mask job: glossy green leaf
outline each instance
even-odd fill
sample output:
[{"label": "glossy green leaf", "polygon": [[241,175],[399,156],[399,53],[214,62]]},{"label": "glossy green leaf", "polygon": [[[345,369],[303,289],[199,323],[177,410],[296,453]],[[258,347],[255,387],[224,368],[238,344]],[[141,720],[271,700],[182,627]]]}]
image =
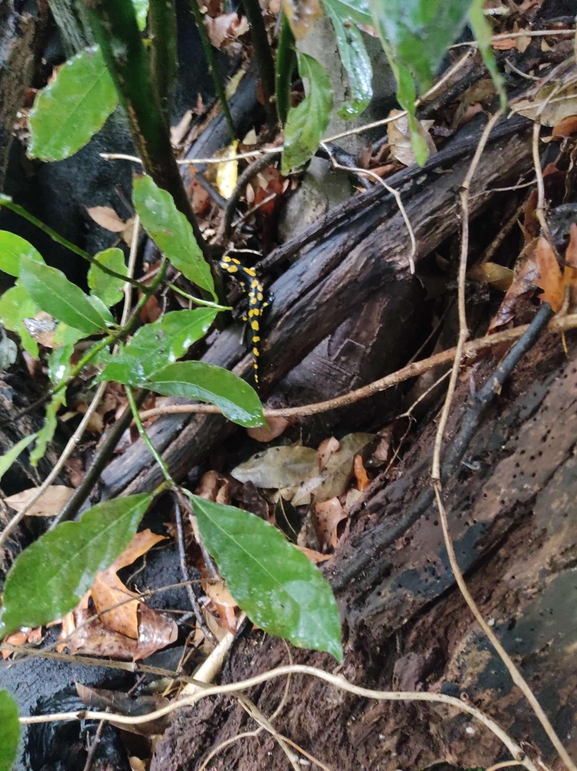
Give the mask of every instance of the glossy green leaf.
[{"label": "glossy green leaf", "polygon": [[329,652],[341,662],[342,654],[339,611],[331,587],[316,566],[292,544],[288,543],[277,529],[253,514],[233,507],[215,503],[196,496],[191,496],[200,532],[207,548],[214,558],[235,600],[252,621],[267,632],[287,639],[298,647]]},{"label": "glossy green leaf", "polygon": [[150,176],[136,176],[133,185],[133,203],[144,229],[170,261],[184,276],[197,286],[210,292],[218,300],[214,290],[214,284],[209,266],[205,260],[195,238],[190,224],[185,217],[176,207],[170,194],[157,186]]},{"label": "glossy green leaf", "polygon": [[20,258],[24,256],[38,262],[44,263],[44,260],[40,253],[27,241],[16,234],[6,231],[0,231],[0,270],[18,278],[20,270]]},{"label": "glossy green leaf", "polygon": [[53,348],[48,359],[48,375],[53,385],[57,385],[69,376],[71,369],[70,360],[74,352],[74,344],[68,344]]},{"label": "glossy green leaf", "polygon": [[448,48],[460,34],[466,21],[473,0],[394,0],[369,0],[374,23],[382,39],[386,40],[392,51],[396,63],[405,66],[413,76],[420,90],[426,90],[430,86],[445,55]]},{"label": "glossy green leaf", "polygon": [[[124,282],[99,270],[95,265],[91,264],[88,273],[88,284],[92,294],[98,297],[104,302],[107,307],[112,307],[122,300]],[[123,275],[127,275],[128,271],[125,262],[124,254],[120,248],[110,248],[95,255],[95,260],[106,267],[114,271]]]},{"label": "glossy green leaf", "polygon": [[129,543],[152,499],[150,494],[138,494],[101,503],[88,510],[78,522],[66,522],[47,532],[21,553],[7,575],[4,592],[2,622],[4,635],[20,627],[43,625],[61,617],[75,606],[90,588],[98,571],[108,568]]},{"label": "glossy green leaf", "polygon": [[348,18],[359,24],[373,25],[372,18],[369,6],[368,0],[331,0],[331,5],[343,20]]},{"label": "glossy green leaf", "polygon": [[299,74],[308,81],[309,89],[306,98],[296,107],[290,109],[285,129],[284,149],[282,161],[282,169],[285,174],[295,167],[302,165],[316,152],[329,121],[333,103],[333,93],[330,80],[325,70],[317,60],[305,54],[300,54],[298,58]]},{"label": "glossy green leaf", "polygon": [[341,16],[343,9],[341,5],[333,0],[324,0],[323,5],[333,25],[342,64],[347,73],[349,81],[351,94],[350,102],[344,104],[338,111],[339,116],[345,119],[351,119],[361,114],[366,108],[370,102],[373,94],[372,83],[372,66],[360,31],[356,25],[349,16]]},{"label": "glossy green leaf", "polygon": [[22,347],[35,359],[39,359],[39,351],[38,344],[30,335],[23,322],[24,318],[34,318],[40,309],[30,297],[24,287],[18,283],[2,294],[0,298],[0,320],[5,328],[16,333],[20,336]]},{"label": "glossy green leaf", "polygon": [[69,281],[61,271],[46,265],[37,263],[27,258],[21,258],[20,281],[32,299],[43,310],[58,320],[87,334],[94,334],[106,328],[106,321],[78,286]]},{"label": "glossy green leaf", "polygon": [[114,381],[133,386],[138,385],[159,370],[183,356],[191,345],[205,335],[214,319],[217,311],[207,308],[176,311],[165,314],[160,320],[142,327],[105,368],[99,377],[100,380]]},{"label": "glossy green leaf", "polygon": [[66,403],[66,391],[63,390],[53,395],[46,408],[45,421],[43,426],[38,433],[36,443],[30,455],[30,461],[33,466],[37,466],[38,462],[44,457],[48,443],[53,439],[57,426],[57,414],[61,406]]},{"label": "glossy green leaf", "polygon": [[12,465],[25,448],[36,438],[37,434],[32,434],[23,438],[17,443],[7,452],[0,457],[0,481],[6,472]]},{"label": "glossy green leaf", "polygon": [[134,8],[136,16],[138,26],[139,30],[143,31],[146,26],[149,3],[148,0],[132,0],[132,4]]},{"label": "glossy green leaf", "polygon": [[37,96],[29,118],[30,135],[29,156],[47,161],[57,161],[67,158],[80,150],[104,124],[117,105],[117,92],[105,64],[99,48],[95,47],[81,52],[61,66],[52,80]]},{"label": "glossy green leaf", "polygon": [[431,85],[447,49],[459,35],[465,23],[473,0],[376,0],[369,0],[373,22],[397,81],[397,97],[400,104],[408,113],[412,146],[417,162],[422,165],[426,160],[428,151],[425,140],[417,129],[414,104],[418,88],[421,93]]},{"label": "glossy green leaf", "polygon": [[469,15],[469,20],[483,57],[484,62],[492,78],[500,97],[500,103],[501,109],[505,110],[507,106],[507,98],[504,79],[498,69],[494,53],[491,44],[491,40],[493,33],[491,26],[483,11],[484,4],[484,0],[473,0]]},{"label": "glossy green leaf", "polygon": [[5,689],[0,692],[0,771],[10,771],[16,759],[20,736],[20,729],[18,709],[17,703],[14,699]]},{"label": "glossy green leaf", "polygon": [[173,363],[148,378],[146,385],[149,389],[164,395],[177,396],[213,403],[219,407],[227,419],[246,427],[266,425],[262,410],[262,405],[254,389],[244,381],[229,371],[219,367],[196,361]]}]

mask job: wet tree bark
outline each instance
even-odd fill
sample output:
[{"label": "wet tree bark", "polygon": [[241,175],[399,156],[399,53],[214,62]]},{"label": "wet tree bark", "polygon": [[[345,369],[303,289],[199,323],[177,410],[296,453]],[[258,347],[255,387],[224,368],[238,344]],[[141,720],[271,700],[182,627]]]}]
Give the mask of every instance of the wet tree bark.
[{"label": "wet tree bark", "polygon": [[[577,755],[575,669],[577,623],[575,613],[577,534],[574,500],[577,493],[577,352],[575,335],[567,359],[559,339],[547,333],[520,365],[471,443],[465,460],[446,486],[451,531],[460,564],[476,601],[535,692],[572,755]],[[337,591],[345,637],[345,664],[341,668],[329,656],[293,651],[294,661],[321,666],[369,688],[388,690],[428,690],[466,698],[497,720],[531,754],[538,745],[548,763],[554,763],[554,752],[524,700],[475,623],[457,589],[448,563],[436,511],[433,505],[389,546],[377,552],[374,545],[386,530],[394,527],[428,482],[434,424],[427,426],[396,480],[377,479],[353,515],[352,530],[325,570]],[[442,762],[467,768],[489,765],[508,756],[496,738],[466,715],[442,706],[389,704],[354,698],[311,678],[295,676],[275,728],[333,769],[418,769]],[[228,696],[179,713],[155,752],[152,771],[193,771],[222,741],[256,726]],[[222,681],[242,679],[288,662],[286,646],[256,631],[237,642],[227,664]],[[207,768],[288,768],[288,761],[272,737],[265,734],[231,743],[210,762]],[[282,699],[283,683],[274,680],[249,694],[264,714],[270,716]],[[469,381],[461,383],[447,437],[458,430],[469,388]],[[497,363],[490,357],[474,367],[475,383],[482,384]],[[358,554],[372,555],[359,566]]]}]

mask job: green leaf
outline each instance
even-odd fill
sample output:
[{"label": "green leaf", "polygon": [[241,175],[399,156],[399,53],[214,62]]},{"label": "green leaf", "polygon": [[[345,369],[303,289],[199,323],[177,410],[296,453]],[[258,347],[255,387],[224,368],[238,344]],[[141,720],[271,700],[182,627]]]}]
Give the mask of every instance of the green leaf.
[{"label": "green leaf", "polygon": [[38,433],[35,446],[30,454],[30,461],[33,466],[37,466],[38,462],[44,457],[48,443],[52,440],[57,427],[57,420],[56,416],[61,406],[66,403],[66,392],[64,390],[52,395],[51,401],[47,405],[44,425]]},{"label": "green leaf", "polygon": [[6,472],[12,465],[25,448],[36,438],[37,434],[36,433],[25,437],[22,439],[7,452],[4,455],[0,456],[0,481]]},{"label": "green leaf", "polygon": [[417,163],[423,166],[428,154],[426,142],[417,129],[414,104],[418,88],[422,93],[430,86],[448,48],[459,35],[465,23],[473,0],[369,0],[373,22],[397,81],[397,97],[401,106],[408,114],[412,147]]},{"label": "green leaf", "polygon": [[148,8],[149,4],[148,0],[132,0],[132,4],[136,15],[137,23],[139,30],[142,31],[145,29],[147,20]]},{"label": "green leaf", "polygon": [[27,291],[17,282],[16,286],[9,288],[0,298],[0,319],[4,327],[9,330],[17,333],[20,337],[23,348],[35,359],[39,359],[39,352],[38,343],[31,337],[23,322],[23,318],[35,318],[40,309],[29,296]]},{"label": "green leaf", "polygon": [[254,389],[241,379],[229,371],[219,367],[196,361],[188,361],[171,364],[150,377],[145,385],[151,390],[164,395],[179,396],[194,400],[209,402],[217,405],[228,419],[245,427],[250,427],[266,425],[262,410],[262,405]]},{"label": "green leaf", "polygon": [[343,7],[333,0],[324,0],[323,5],[333,25],[342,64],[346,71],[349,79],[351,94],[351,101],[341,106],[337,114],[344,119],[351,119],[361,114],[371,101],[373,93],[372,84],[372,66],[360,31],[348,15],[342,17]]},{"label": "green leaf", "polygon": [[57,385],[69,376],[71,369],[70,360],[74,352],[74,344],[70,343],[68,344],[53,348],[48,359],[48,375],[53,385]]},{"label": "green leaf", "polygon": [[[94,264],[91,264],[88,273],[88,284],[92,294],[98,297],[104,302],[107,307],[111,307],[117,304],[122,299],[124,282],[99,270]],[[123,252],[117,248],[110,248],[95,255],[95,260],[99,263],[112,270],[123,275],[127,275],[128,273]]]},{"label": "green leaf", "polygon": [[6,231],[0,231],[0,270],[13,276],[18,277],[20,272],[20,258],[24,256],[41,263],[45,262],[40,253],[27,241],[16,234]]},{"label": "green leaf", "polygon": [[331,0],[331,5],[343,20],[348,18],[358,24],[372,25],[373,21],[370,11],[368,0]]},{"label": "green leaf", "polygon": [[421,91],[429,88],[448,48],[460,34],[466,21],[473,0],[369,0],[373,21],[382,40],[386,40],[396,63],[407,68],[413,76]]},{"label": "green leaf", "polygon": [[29,117],[30,139],[28,155],[47,161],[57,161],[67,158],[80,150],[104,124],[117,105],[117,93],[98,46],[81,52],[62,65],[48,85],[37,96]]},{"label": "green leaf", "polygon": [[165,314],[161,319],[139,329],[134,336],[105,368],[98,379],[113,381],[133,386],[138,385],[154,373],[183,356],[191,345],[205,335],[213,321],[216,314],[216,310],[205,308],[176,311]]},{"label": "green leaf", "polygon": [[2,616],[3,634],[10,633],[22,626],[38,626],[56,620],[75,607],[92,585],[97,572],[108,568],[129,543],[152,500],[152,494],[138,494],[101,503],[88,510],[78,522],[66,522],[47,532],[20,554],[6,577]]},{"label": "green leaf", "polygon": [[473,0],[469,15],[469,20],[483,57],[484,62],[491,76],[499,95],[501,109],[505,110],[507,107],[507,98],[504,79],[498,69],[493,50],[491,46],[491,40],[493,33],[492,27],[483,12],[484,0]]},{"label": "green leaf", "polygon": [[208,291],[218,300],[214,290],[214,284],[209,266],[205,260],[195,238],[190,224],[185,217],[176,207],[170,194],[157,186],[151,177],[142,175],[135,178],[133,185],[133,202],[136,212],[140,217],[143,228],[175,267],[187,278],[197,286]]},{"label": "green leaf", "polygon": [[0,692],[0,771],[10,771],[16,759],[20,736],[20,728],[18,710],[17,704],[13,698],[5,689]]},{"label": "green leaf", "polygon": [[316,151],[329,121],[333,103],[333,94],[330,80],[325,70],[317,60],[305,54],[299,54],[298,61],[299,71],[302,78],[306,78],[309,84],[309,91],[305,99],[297,107],[290,110],[285,128],[284,150],[282,161],[282,171],[285,175],[293,168],[301,165],[309,159]]},{"label": "green leaf", "polygon": [[288,543],[276,528],[252,514],[233,507],[211,502],[197,496],[191,496],[200,532],[207,549],[214,557],[232,595],[251,620],[267,632],[287,639],[296,646],[328,652],[342,662],[340,619],[337,604],[330,586],[316,566],[292,544]]},{"label": "green leaf", "polygon": [[55,318],[89,335],[94,334],[106,328],[106,321],[78,286],[70,282],[60,270],[35,262],[28,258],[21,258],[20,278],[24,287],[32,299],[43,310]]}]

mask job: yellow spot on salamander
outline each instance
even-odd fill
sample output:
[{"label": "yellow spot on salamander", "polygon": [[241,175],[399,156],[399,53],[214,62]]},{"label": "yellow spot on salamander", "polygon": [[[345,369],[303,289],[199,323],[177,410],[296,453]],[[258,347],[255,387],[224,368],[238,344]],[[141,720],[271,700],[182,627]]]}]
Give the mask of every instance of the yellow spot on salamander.
[{"label": "yellow spot on salamander", "polygon": [[252,277],[255,277],[256,275],[256,271],[252,268],[245,268],[244,270],[246,274]]},{"label": "yellow spot on salamander", "polygon": [[257,357],[261,354],[260,353],[258,349],[259,348],[253,347],[252,352],[255,357]]},{"label": "yellow spot on salamander", "polygon": [[251,322],[251,326],[253,330],[258,331],[259,329],[259,323],[256,319]]}]

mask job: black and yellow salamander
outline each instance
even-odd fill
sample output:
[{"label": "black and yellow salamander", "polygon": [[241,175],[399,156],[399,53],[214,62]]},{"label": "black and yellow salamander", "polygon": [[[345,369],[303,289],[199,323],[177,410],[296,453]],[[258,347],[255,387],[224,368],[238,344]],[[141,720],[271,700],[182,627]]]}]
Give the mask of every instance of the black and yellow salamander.
[{"label": "black and yellow salamander", "polygon": [[248,299],[248,310],[242,321],[247,321],[254,364],[254,379],[258,388],[259,380],[259,362],[261,335],[261,319],[265,308],[271,304],[266,298],[262,282],[258,278],[257,269],[252,267],[246,267],[236,258],[226,254],[219,263],[221,269],[227,273],[235,277]]}]

